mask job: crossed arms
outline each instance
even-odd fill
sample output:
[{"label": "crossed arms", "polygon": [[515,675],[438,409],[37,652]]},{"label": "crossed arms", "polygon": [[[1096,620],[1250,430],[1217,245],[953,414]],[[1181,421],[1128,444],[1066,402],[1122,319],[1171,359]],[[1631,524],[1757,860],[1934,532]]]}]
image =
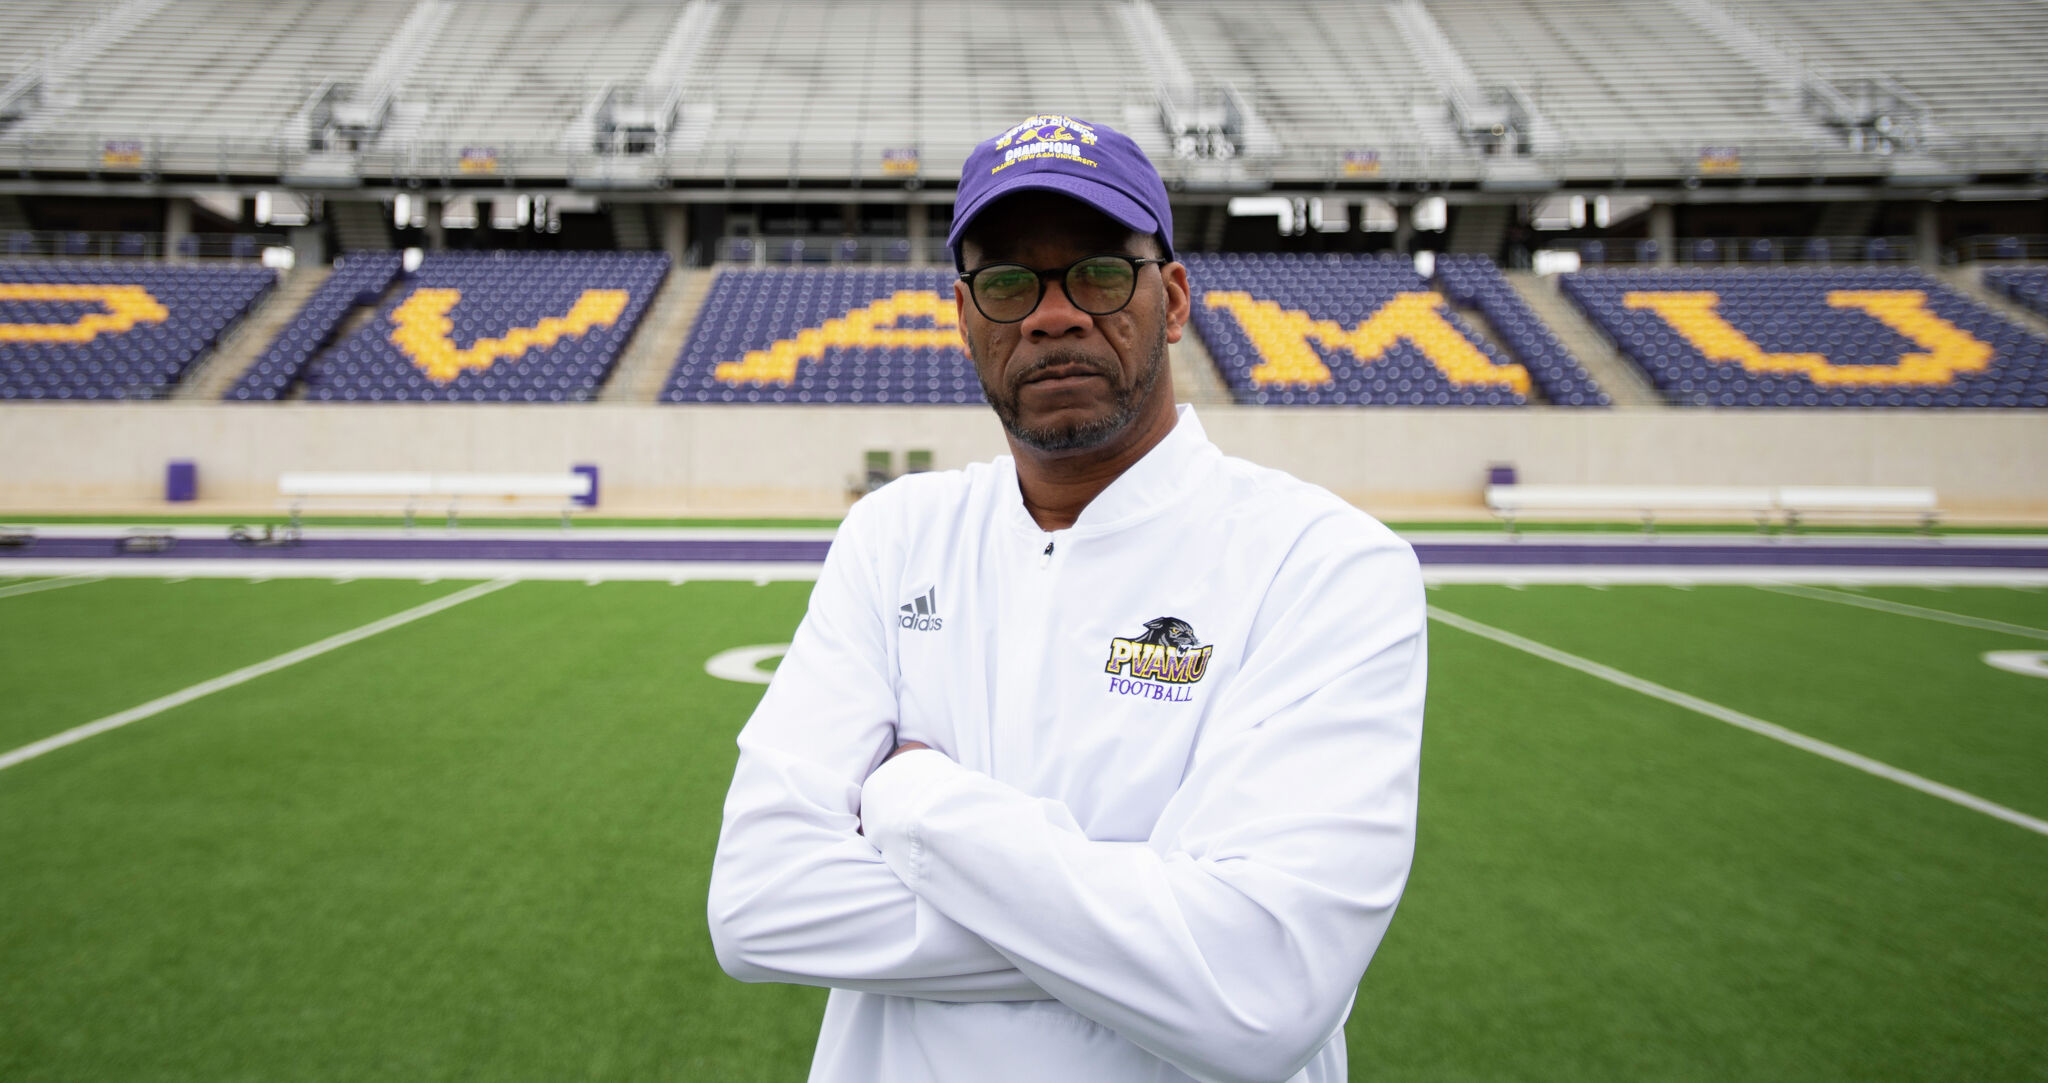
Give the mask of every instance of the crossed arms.
[{"label": "crossed arms", "polygon": [[1342,1025],[1358,982],[1398,903],[1412,859],[1425,662],[1421,582],[1406,548],[1355,548],[1283,565],[1255,622],[1243,667],[1217,701],[1189,770],[1146,842],[1092,841],[1062,803],[1030,795],[927,748],[888,757],[898,745],[882,603],[858,531],[843,529],[779,675],[744,731],[713,870],[707,915],[720,963],[732,976],[947,1001],[1055,1000],[1192,1074],[1229,1079],[1283,1078],[1300,1069]]}]

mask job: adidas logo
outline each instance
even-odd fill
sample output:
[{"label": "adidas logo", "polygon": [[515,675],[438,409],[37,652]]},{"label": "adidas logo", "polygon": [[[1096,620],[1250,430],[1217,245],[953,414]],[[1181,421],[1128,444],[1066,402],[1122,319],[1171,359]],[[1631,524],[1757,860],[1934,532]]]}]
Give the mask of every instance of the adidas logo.
[{"label": "adidas logo", "polygon": [[900,606],[899,625],[903,630],[934,631],[942,629],[942,619],[936,614],[936,588],[934,587],[925,593]]}]

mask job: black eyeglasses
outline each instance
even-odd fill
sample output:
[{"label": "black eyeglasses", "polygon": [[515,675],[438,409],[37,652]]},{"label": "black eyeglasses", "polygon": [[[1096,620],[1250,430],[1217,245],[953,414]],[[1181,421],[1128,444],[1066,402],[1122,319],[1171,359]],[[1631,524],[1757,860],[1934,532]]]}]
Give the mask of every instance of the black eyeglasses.
[{"label": "black eyeglasses", "polygon": [[1147,264],[1165,265],[1169,260],[1109,254],[1087,256],[1064,267],[1041,271],[1018,263],[991,264],[959,274],[982,315],[994,323],[1016,323],[1028,317],[1044,299],[1047,276],[1057,276],[1070,302],[1078,309],[1095,317],[1112,314],[1126,307],[1134,295],[1138,270]]}]

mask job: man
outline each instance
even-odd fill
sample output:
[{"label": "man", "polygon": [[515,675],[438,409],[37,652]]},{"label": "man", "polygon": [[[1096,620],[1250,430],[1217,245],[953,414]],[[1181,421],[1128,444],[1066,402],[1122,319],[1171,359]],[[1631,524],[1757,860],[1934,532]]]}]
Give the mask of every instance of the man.
[{"label": "man", "polygon": [[1389,924],[1411,864],[1424,685],[1424,600],[1412,550],[1378,523],[1319,488],[1220,454],[1189,409],[1174,407],[1165,347],[1182,335],[1192,298],[1185,268],[1174,260],[1165,185],[1128,137],[1065,117],[1036,116],[977,148],[963,169],[950,244],[963,272],[955,289],[963,337],[1014,454],[961,471],[906,476],[857,503],[839,531],[792,647],[743,734],[709,890],[709,922],[721,965],[736,978],[832,987],[810,1078],[828,1081],[1343,1080],[1347,1074],[1342,1029],[1363,970]]}]

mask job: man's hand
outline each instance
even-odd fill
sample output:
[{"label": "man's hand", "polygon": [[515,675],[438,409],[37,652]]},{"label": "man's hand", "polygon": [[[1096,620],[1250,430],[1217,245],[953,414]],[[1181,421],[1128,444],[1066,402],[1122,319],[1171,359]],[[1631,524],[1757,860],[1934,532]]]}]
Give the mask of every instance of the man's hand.
[{"label": "man's hand", "polygon": [[[895,757],[908,751],[927,749],[931,746],[915,741],[906,741],[897,745],[881,763],[885,764]],[[864,824],[857,822],[856,833],[864,836]]]},{"label": "man's hand", "polygon": [[907,741],[900,744],[884,759],[883,763],[908,751],[928,749],[928,745],[915,741]]}]

